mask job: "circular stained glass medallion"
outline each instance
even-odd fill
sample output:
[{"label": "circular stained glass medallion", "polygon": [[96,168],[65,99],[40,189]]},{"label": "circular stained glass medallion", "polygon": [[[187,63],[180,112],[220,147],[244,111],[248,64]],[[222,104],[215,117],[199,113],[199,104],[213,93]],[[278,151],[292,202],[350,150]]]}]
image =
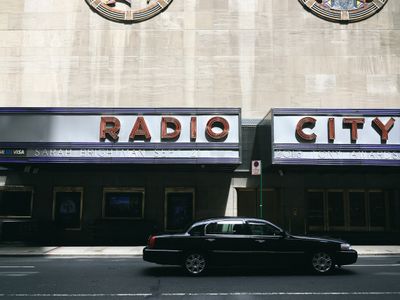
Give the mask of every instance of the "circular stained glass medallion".
[{"label": "circular stained glass medallion", "polygon": [[128,23],[138,23],[149,19],[159,14],[165,10],[170,4],[174,0],[85,0],[90,7],[97,13],[105,18],[115,22]]},{"label": "circular stained glass medallion", "polygon": [[376,13],[385,5],[388,0],[299,0],[299,2],[317,16],[330,21],[340,22],[344,23],[355,22],[360,21],[369,17]]}]

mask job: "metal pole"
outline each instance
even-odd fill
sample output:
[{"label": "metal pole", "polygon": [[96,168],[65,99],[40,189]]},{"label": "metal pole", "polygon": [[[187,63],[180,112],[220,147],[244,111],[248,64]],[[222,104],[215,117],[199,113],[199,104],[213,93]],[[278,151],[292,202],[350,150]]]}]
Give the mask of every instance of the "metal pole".
[{"label": "metal pole", "polygon": [[263,188],[262,181],[263,183],[262,176],[262,169],[261,167],[260,178],[260,217],[262,220],[263,216],[263,199],[262,192]]}]

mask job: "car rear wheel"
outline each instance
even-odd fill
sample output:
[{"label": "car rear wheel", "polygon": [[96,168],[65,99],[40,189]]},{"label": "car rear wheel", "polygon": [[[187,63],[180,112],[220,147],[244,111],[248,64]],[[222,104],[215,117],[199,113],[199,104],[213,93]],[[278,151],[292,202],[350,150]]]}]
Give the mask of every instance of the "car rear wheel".
[{"label": "car rear wheel", "polygon": [[191,275],[199,275],[203,273],[204,273],[205,269],[206,269],[207,263],[206,259],[204,255],[200,253],[189,253],[185,258],[184,263],[184,267],[187,272]]},{"label": "car rear wheel", "polygon": [[317,252],[312,255],[311,264],[312,270],[317,273],[320,274],[324,274],[328,273],[333,270],[334,266],[334,262],[332,257],[329,253],[325,252]]}]

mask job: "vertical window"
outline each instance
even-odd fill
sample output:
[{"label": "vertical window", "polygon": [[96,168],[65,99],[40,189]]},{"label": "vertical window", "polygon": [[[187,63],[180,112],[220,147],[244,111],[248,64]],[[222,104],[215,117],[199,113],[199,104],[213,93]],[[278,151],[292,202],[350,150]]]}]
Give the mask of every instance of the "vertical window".
[{"label": "vertical window", "polygon": [[386,214],[385,197],[384,193],[381,191],[371,191],[367,194],[369,194],[369,198],[370,220],[370,226],[373,227],[385,227]]},{"label": "vertical window", "polygon": [[400,224],[399,218],[400,208],[400,199],[397,191],[371,190],[308,190],[307,195],[308,210],[307,217],[308,230],[314,231],[323,229],[329,231],[367,231],[390,230],[400,230]]},{"label": "vertical window", "polygon": [[103,218],[115,218],[136,219],[140,219],[144,217],[144,188],[104,188],[103,193]]},{"label": "vertical window", "polygon": [[365,192],[363,191],[349,191],[349,200],[350,226],[353,227],[365,227],[366,225],[366,219],[365,198]]},{"label": "vertical window", "polygon": [[194,204],[195,196],[194,189],[190,188],[167,188],[165,194],[165,226],[166,230],[175,231],[182,230],[192,223],[194,218]]},{"label": "vertical window", "polygon": [[79,187],[54,187],[53,208],[53,219],[61,228],[68,229],[81,229],[82,209],[83,188]]},{"label": "vertical window", "polygon": [[322,229],[324,226],[324,192],[322,191],[310,191],[307,193],[308,203],[308,225],[311,227],[319,227]]},{"label": "vertical window", "polygon": [[344,205],[343,192],[341,191],[328,191],[327,195],[328,207],[328,211],[329,227],[342,227],[345,225],[344,210]]},{"label": "vertical window", "polygon": [[392,190],[388,192],[388,197],[389,207],[388,212],[389,210],[389,226],[391,230],[400,230],[400,202],[398,198],[396,196],[396,192]]},{"label": "vertical window", "polygon": [[11,217],[30,218],[32,214],[33,193],[33,189],[29,187],[9,187],[5,186],[0,188],[0,217]]}]

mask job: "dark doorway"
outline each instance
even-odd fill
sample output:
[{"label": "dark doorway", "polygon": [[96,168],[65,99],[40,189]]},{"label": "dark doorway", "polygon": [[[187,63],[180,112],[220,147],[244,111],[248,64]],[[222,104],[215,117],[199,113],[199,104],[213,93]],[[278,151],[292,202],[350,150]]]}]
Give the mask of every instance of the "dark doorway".
[{"label": "dark doorway", "polygon": [[[238,209],[238,216],[255,217],[260,217],[260,191],[257,189],[242,189],[237,189]],[[262,196],[262,200],[263,204],[262,209],[262,218],[272,222],[278,225],[282,224],[282,212],[281,203],[280,203],[277,190],[273,189],[263,189]]]}]

